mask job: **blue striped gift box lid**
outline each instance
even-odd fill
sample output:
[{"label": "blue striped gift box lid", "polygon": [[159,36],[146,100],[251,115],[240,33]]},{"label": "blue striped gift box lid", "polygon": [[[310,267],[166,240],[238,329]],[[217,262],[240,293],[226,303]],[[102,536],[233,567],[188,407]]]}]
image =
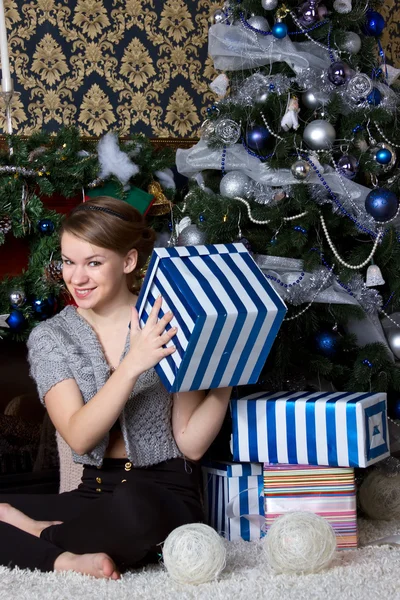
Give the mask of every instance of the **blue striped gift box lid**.
[{"label": "blue striped gift box lid", "polygon": [[245,476],[245,477],[263,474],[263,464],[257,463],[240,463],[213,461],[204,461],[202,465],[203,469],[214,474],[229,477],[240,477]]},{"label": "blue striped gift box lid", "polygon": [[172,392],[205,389],[253,383],[257,381],[286,312],[286,306],[249,254],[242,243],[192,246],[154,249],[137,303],[141,327],[145,324],[156,299],[161,294],[163,301],[160,317],[171,309],[175,316],[167,328],[178,326],[178,332],[170,343],[176,346],[176,352],[160,361],[155,368],[168,391]]}]

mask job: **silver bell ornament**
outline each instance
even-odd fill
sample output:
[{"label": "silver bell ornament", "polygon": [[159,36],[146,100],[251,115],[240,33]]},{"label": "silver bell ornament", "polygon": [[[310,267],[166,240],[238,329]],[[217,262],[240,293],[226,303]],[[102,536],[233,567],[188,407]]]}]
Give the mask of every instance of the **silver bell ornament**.
[{"label": "silver bell ornament", "polygon": [[20,290],[13,290],[10,294],[9,299],[11,307],[15,309],[21,308],[25,303],[26,301],[26,295],[24,291]]},{"label": "silver bell ornament", "polygon": [[270,31],[270,28],[268,20],[264,17],[262,16],[256,15],[247,19],[247,23],[252,27],[257,30],[262,31]]},{"label": "silver bell ornament", "polygon": [[395,165],[397,158],[396,153],[392,146],[386,143],[382,142],[377,144],[369,150],[375,162],[380,166],[382,172],[387,172],[391,170]]},{"label": "silver bell ornament", "polygon": [[336,132],[333,126],[328,121],[318,119],[309,123],[305,128],[303,134],[303,139],[310,148],[314,150],[329,150],[332,146],[336,138]]},{"label": "silver bell ornament", "polygon": [[309,175],[311,167],[307,161],[299,159],[292,164],[291,168],[291,172],[292,174],[297,180],[302,181],[306,180]]},{"label": "silver bell ornament", "polygon": [[261,0],[261,5],[264,10],[268,10],[269,11],[274,10],[277,8],[278,4],[278,0]]},{"label": "silver bell ornament", "polygon": [[[396,326],[389,318],[385,317],[381,322],[384,331],[387,339],[388,344],[391,350],[396,357],[396,358],[400,359],[400,327]],[[391,319],[400,325],[400,313],[398,312],[390,315]]]},{"label": "silver bell ornament", "polygon": [[189,246],[202,245],[206,243],[207,236],[205,232],[199,230],[196,224],[191,224],[183,229],[179,234],[177,242],[177,245],[182,246]]},{"label": "silver bell ornament", "polygon": [[368,287],[373,287],[383,285],[385,284],[385,280],[384,280],[379,266],[375,264],[371,264],[367,269],[365,285]]},{"label": "silver bell ornament", "polygon": [[222,179],[220,183],[220,194],[227,197],[232,198],[236,196],[245,196],[249,189],[251,181],[249,177],[241,171],[234,170],[227,173]]}]

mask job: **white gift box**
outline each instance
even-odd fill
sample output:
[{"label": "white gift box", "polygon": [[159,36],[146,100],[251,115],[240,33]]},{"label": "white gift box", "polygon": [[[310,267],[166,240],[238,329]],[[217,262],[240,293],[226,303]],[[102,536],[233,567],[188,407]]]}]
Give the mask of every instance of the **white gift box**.
[{"label": "white gift box", "polygon": [[389,446],[386,399],[386,393],[311,392],[286,392],[270,393],[263,391],[231,400],[232,428],[232,452],[234,461],[247,462],[262,462],[286,464],[317,465],[352,467],[367,467],[389,456]]},{"label": "white gift box", "polygon": [[143,327],[158,296],[163,298],[160,317],[171,309],[175,316],[167,328],[178,326],[178,332],[167,345],[175,345],[177,349],[173,354],[161,360],[155,368],[166,388],[170,392],[198,390],[253,383],[257,382],[286,312],[286,306],[252,258],[242,243],[216,245],[157,248],[153,252],[137,303],[140,323]]},{"label": "white gift box", "polygon": [[221,535],[231,541],[241,539],[248,541],[259,539],[264,535],[265,519],[263,465],[259,464],[238,464],[219,462],[213,462],[202,466],[204,489],[204,503],[206,522]]}]

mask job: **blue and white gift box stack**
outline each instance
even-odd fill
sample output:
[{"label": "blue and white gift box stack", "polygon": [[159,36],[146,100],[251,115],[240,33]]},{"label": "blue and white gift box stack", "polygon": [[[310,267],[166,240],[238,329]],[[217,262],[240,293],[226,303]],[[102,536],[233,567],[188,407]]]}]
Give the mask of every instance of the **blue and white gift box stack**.
[{"label": "blue and white gift box stack", "polygon": [[169,392],[188,391],[256,383],[286,313],[286,306],[249,254],[242,243],[235,244],[157,248],[153,252],[137,303],[141,327],[145,324],[156,299],[160,294],[163,300],[160,316],[172,309],[174,317],[167,329],[176,325],[179,329],[170,344],[176,346],[176,352],[160,361],[155,369]]}]

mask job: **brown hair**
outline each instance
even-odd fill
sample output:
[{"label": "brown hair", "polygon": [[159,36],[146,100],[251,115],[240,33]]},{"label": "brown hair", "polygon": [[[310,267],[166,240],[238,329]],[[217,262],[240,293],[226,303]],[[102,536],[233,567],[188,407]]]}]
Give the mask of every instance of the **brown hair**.
[{"label": "brown hair", "polygon": [[67,232],[96,246],[114,251],[124,257],[132,248],[137,250],[138,255],[137,264],[133,272],[127,275],[127,284],[129,289],[136,290],[141,286],[138,280],[138,274],[145,265],[150,255],[154,245],[155,233],[151,228],[147,227],[145,219],[136,209],[126,202],[107,196],[98,196],[75,207],[63,221],[60,230],[60,241],[63,233]]}]

